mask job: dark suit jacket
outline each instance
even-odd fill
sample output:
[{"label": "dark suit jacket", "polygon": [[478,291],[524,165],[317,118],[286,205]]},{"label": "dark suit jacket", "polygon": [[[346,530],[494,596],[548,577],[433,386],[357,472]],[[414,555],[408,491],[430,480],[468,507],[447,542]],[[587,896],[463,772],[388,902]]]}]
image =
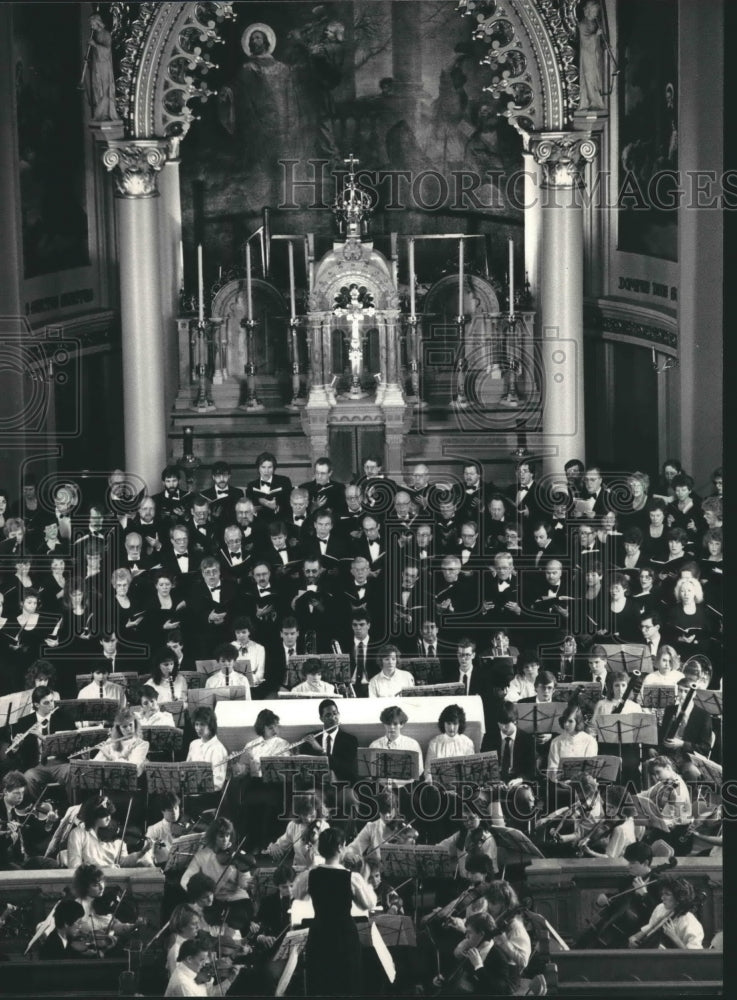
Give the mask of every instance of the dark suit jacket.
[{"label": "dark suit jacket", "polygon": [[[289,500],[292,489],[291,480],[287,477],[274,474],[270,484],[270,491],[267,495],[261,490],[260,479],[251,480],[246,487],[246,497],[253,501],[259,517],[268,522],[289,513]],[[269,499],[276,499],[277,503],[276,513],[260,503],[260,498]]]},{"label": "dark suit jacket", "polygon": [[178,489],[174,497],[168,495],[167,491],[162,491],[152,497],[156,504],[156,509],[160,516],[171,525],[179,523],[184,520],[191,505],[193,494],[185,489]]},{"label": "dark suit jacket", "polygon": [[376,560],[373,559],[370,552],[368,539],[363,535],[360,539],[352,540],[351,550],[354,557],[363,557],[368,561],[371,569],[376,571],[385,569],[387,562],[387,546],[385,538],[381,534],[378,540],[379,546],[379,554]]},{"label": "dark suit jacket", "polygon": [[[536,764],[536,753],[534,735],[522,731],[518,728],[515,736],[510,770],[508,774],[502,774],[502,779],[506,781],[511,778],[523,778],[529,781],[535,780]],[[497,724],[484,736],[483,751],[497,751],[501,768],[504,738],[501,734]]]},{"label": "dark suit jacket", "polygon": [[[338,780],[354,783],[358,778],[357,763],[358,739],[340,728],[334,736],[331,753],[329,757],[329,765]],[[307,743],[302,743],[298,748],[297,753],[318,756],[317,751]]]},{"label": "dark suit jacket", "polygon": [[[308,492],[310,499],[310,508],[313,512],[323,509],[330,510],[335,514],[345,511],[344,484],[330,480],[326,485],[319,485],[314,479],[301,484],[300,488]],[[319,505],[315,502],[320,499],[325,496],[325,501]]]},{"label": "dark suit jacket", "polygon": [[235,523],[235,517],[234,513],[236,503],[244,497],[242,489],[229,485],[227,489],[227,496],[218,498],[216,489],[214,485],[200,493],[210,502],[211,517],[224,527],[230,522]]},{"label": "dark suit jacket", "polygon": [[[39,740],[33,735],[29,735],[20,745],[16,753],[7,759],[19,770],[24,771],[37,766],[40,761],[40,751]],[[49,723],[49,734],[65,731],[75,731],[74,721],[61,710],[56,710],[50,718]],[[29,730],[37,722],[35,711],[20,720],[13,728],[13,737]],[[7,727],[2,730],[3,742],[11,740]]]},{"label": "dark suit jacket", "polygon": [[197,574],[203,554],[202,552],[192,547],[188,547],[188,569],[187,574],[183,574],[178,561],[170,544],[164,546],[159,554],[159,562],[163,570],[170,575],[184,579],[191,579],[193,574]]},{"label": "dark suit jacket", "polygon": [[[695,705],[692,708],[683,734],[684,744],[682,748],[684,752],[696,752],[707,756],[711,749],[712,730],[711,716],[704,710]],[[662,723],[659,732],[659,737],[661,741],[665,738],[671,723],[678,710],[677,706],[668,706],[664,711]]]},{"label": "dark suit jacket", "polygon": [[55,929],[45,940],[39,949],[39,956],[41,960],[47,961],[57,961],[61,959],[71,959],[79,957],[79,953],[74,951],[70,946],[65,947]]}]

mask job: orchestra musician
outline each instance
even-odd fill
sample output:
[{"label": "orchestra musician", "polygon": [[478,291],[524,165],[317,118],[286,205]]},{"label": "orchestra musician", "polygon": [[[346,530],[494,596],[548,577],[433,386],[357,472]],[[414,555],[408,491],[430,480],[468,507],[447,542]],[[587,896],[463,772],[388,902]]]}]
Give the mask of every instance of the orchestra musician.
[{"label": "orchestra musician", "polygon": [[205,834],[203,846],[196,852],[180,880],[181,887],[186,891],[191,878],[198,872],[213,878],[215,883],[214,896],[221,912],[225,912],[225,922],[231,927],[242,932],[250,927],[254,912],[250,889],[255,862],[250,855],[242,855],[236,851],[235,831],[232,822],[222,816],[211,823]]},{"label": "orchestra musician", "polygon": [[704,931],[703,927],[693,911],[695,906],[695,894],[692,884],[682,878],[672,877],[665,877],[660,881],[661,901],[654,909],[648,922],[628,940],[630,947],[645,946],[658,947],[657,943],[643,944],[658,929],[667,942],[666,946],[674,947],[683,950],[698,950],[703,948]]},{"label": "orchestra musician", "polygon": [[213,709],[205,706],[200,706],[193,714],[192,720],[197,737],[190,744],[187,755],[187,761],[205,761],[211,764],[213,772],[213,780],[215,791],[220,791],[225,783],[226,771],[227,749],[217,737],[217,720]]},{"label": "orchestra musician", "polygon": [[112,762],[124,762],[136,764],[139,776],[142,774],[149,751],[149,742],[143,739],[141,732],[141,721],[131,708],[127,708],[119,711],[116,716],[109,740],[100,748],[94,759]]}]

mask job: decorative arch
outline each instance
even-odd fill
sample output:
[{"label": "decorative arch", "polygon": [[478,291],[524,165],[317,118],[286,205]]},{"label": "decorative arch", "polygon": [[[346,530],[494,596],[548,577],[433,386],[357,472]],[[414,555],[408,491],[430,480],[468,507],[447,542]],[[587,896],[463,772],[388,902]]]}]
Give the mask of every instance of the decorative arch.
[{"label": "decorative arch", "polygon": [[[141,3],[125,38],[118,90],[118,111],[125,124],[128,139],[184,137],[196,116],[188,104],[194,100],[205,101],[215,93],[207,87],[206,74],[217,65],[210,60],[211,47],[224,42],[219,32],[224,21],[234,18],[233,4],[227,0],[197,0],[193,2]],[[498,77],[494,95],[508,93],[516,105],[511,113],[527,131],[559,131],[566,128],[577,105],[579,89],[571,39],[575,33],[575,0],[461,0],[460,12],[477,20],[476,37],[490,42],[490,78]]]}]

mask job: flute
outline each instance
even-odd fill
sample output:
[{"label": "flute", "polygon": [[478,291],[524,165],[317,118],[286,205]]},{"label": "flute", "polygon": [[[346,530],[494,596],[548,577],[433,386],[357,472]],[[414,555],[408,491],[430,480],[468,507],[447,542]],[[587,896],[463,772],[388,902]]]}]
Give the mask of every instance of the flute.
[{"label": "flute", "polygon": [[[14,753],[23,741],[30,735],[41,736],[40,728],[42,723],[36,722],[25,731],[15,736],[11,742],[7,749],[6,754]],[[57,711],[59,706],[55,706],[44,721],[48,720]]]}]

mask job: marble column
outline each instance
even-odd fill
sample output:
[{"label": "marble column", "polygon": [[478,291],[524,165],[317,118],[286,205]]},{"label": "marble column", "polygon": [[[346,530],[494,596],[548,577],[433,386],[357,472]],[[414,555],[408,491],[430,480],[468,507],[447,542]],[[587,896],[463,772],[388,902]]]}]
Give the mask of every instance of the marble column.
[{"label": "marble column", "polygon": [[179,356],[177,324],[179,313],[179,292],[183,285],[183,270],[180,251],[182,235],[182,226],[179,169],[180,165],[179,149],[180,137],[172,137],[169,142],[165,164],[158,178],[158,186],[161,198],[159,203],[161,302],[165,352],[165,376],[167,413],[172,409],[177,390],[181,388],[177,375]]},{"label": "marble column", "polygon": [[120,277],[125,444],[126,471],[143,479],[151,493],[155,491],[167,458],[166,433],[167,429],[165,351],[161,303],[159,208],[160,201],[157,189],[157,175],[164,165],[169,147],[168,140],[113,140],[103,155],[103,164],[112,173],[115,189]]},{"label": "marble column", "polygon": [[581,194],[584,164],[593,160],[596,149],[594,142],[585,133],[537,133],[530,136],[528,148],[541,168],[541,228],[539,309],[541,318],[541,338],[540,343],[543,438],[542,442],[543,474],[564,476],[564,463],[571,458],[585,459],[583,332],[583,215]]}]

